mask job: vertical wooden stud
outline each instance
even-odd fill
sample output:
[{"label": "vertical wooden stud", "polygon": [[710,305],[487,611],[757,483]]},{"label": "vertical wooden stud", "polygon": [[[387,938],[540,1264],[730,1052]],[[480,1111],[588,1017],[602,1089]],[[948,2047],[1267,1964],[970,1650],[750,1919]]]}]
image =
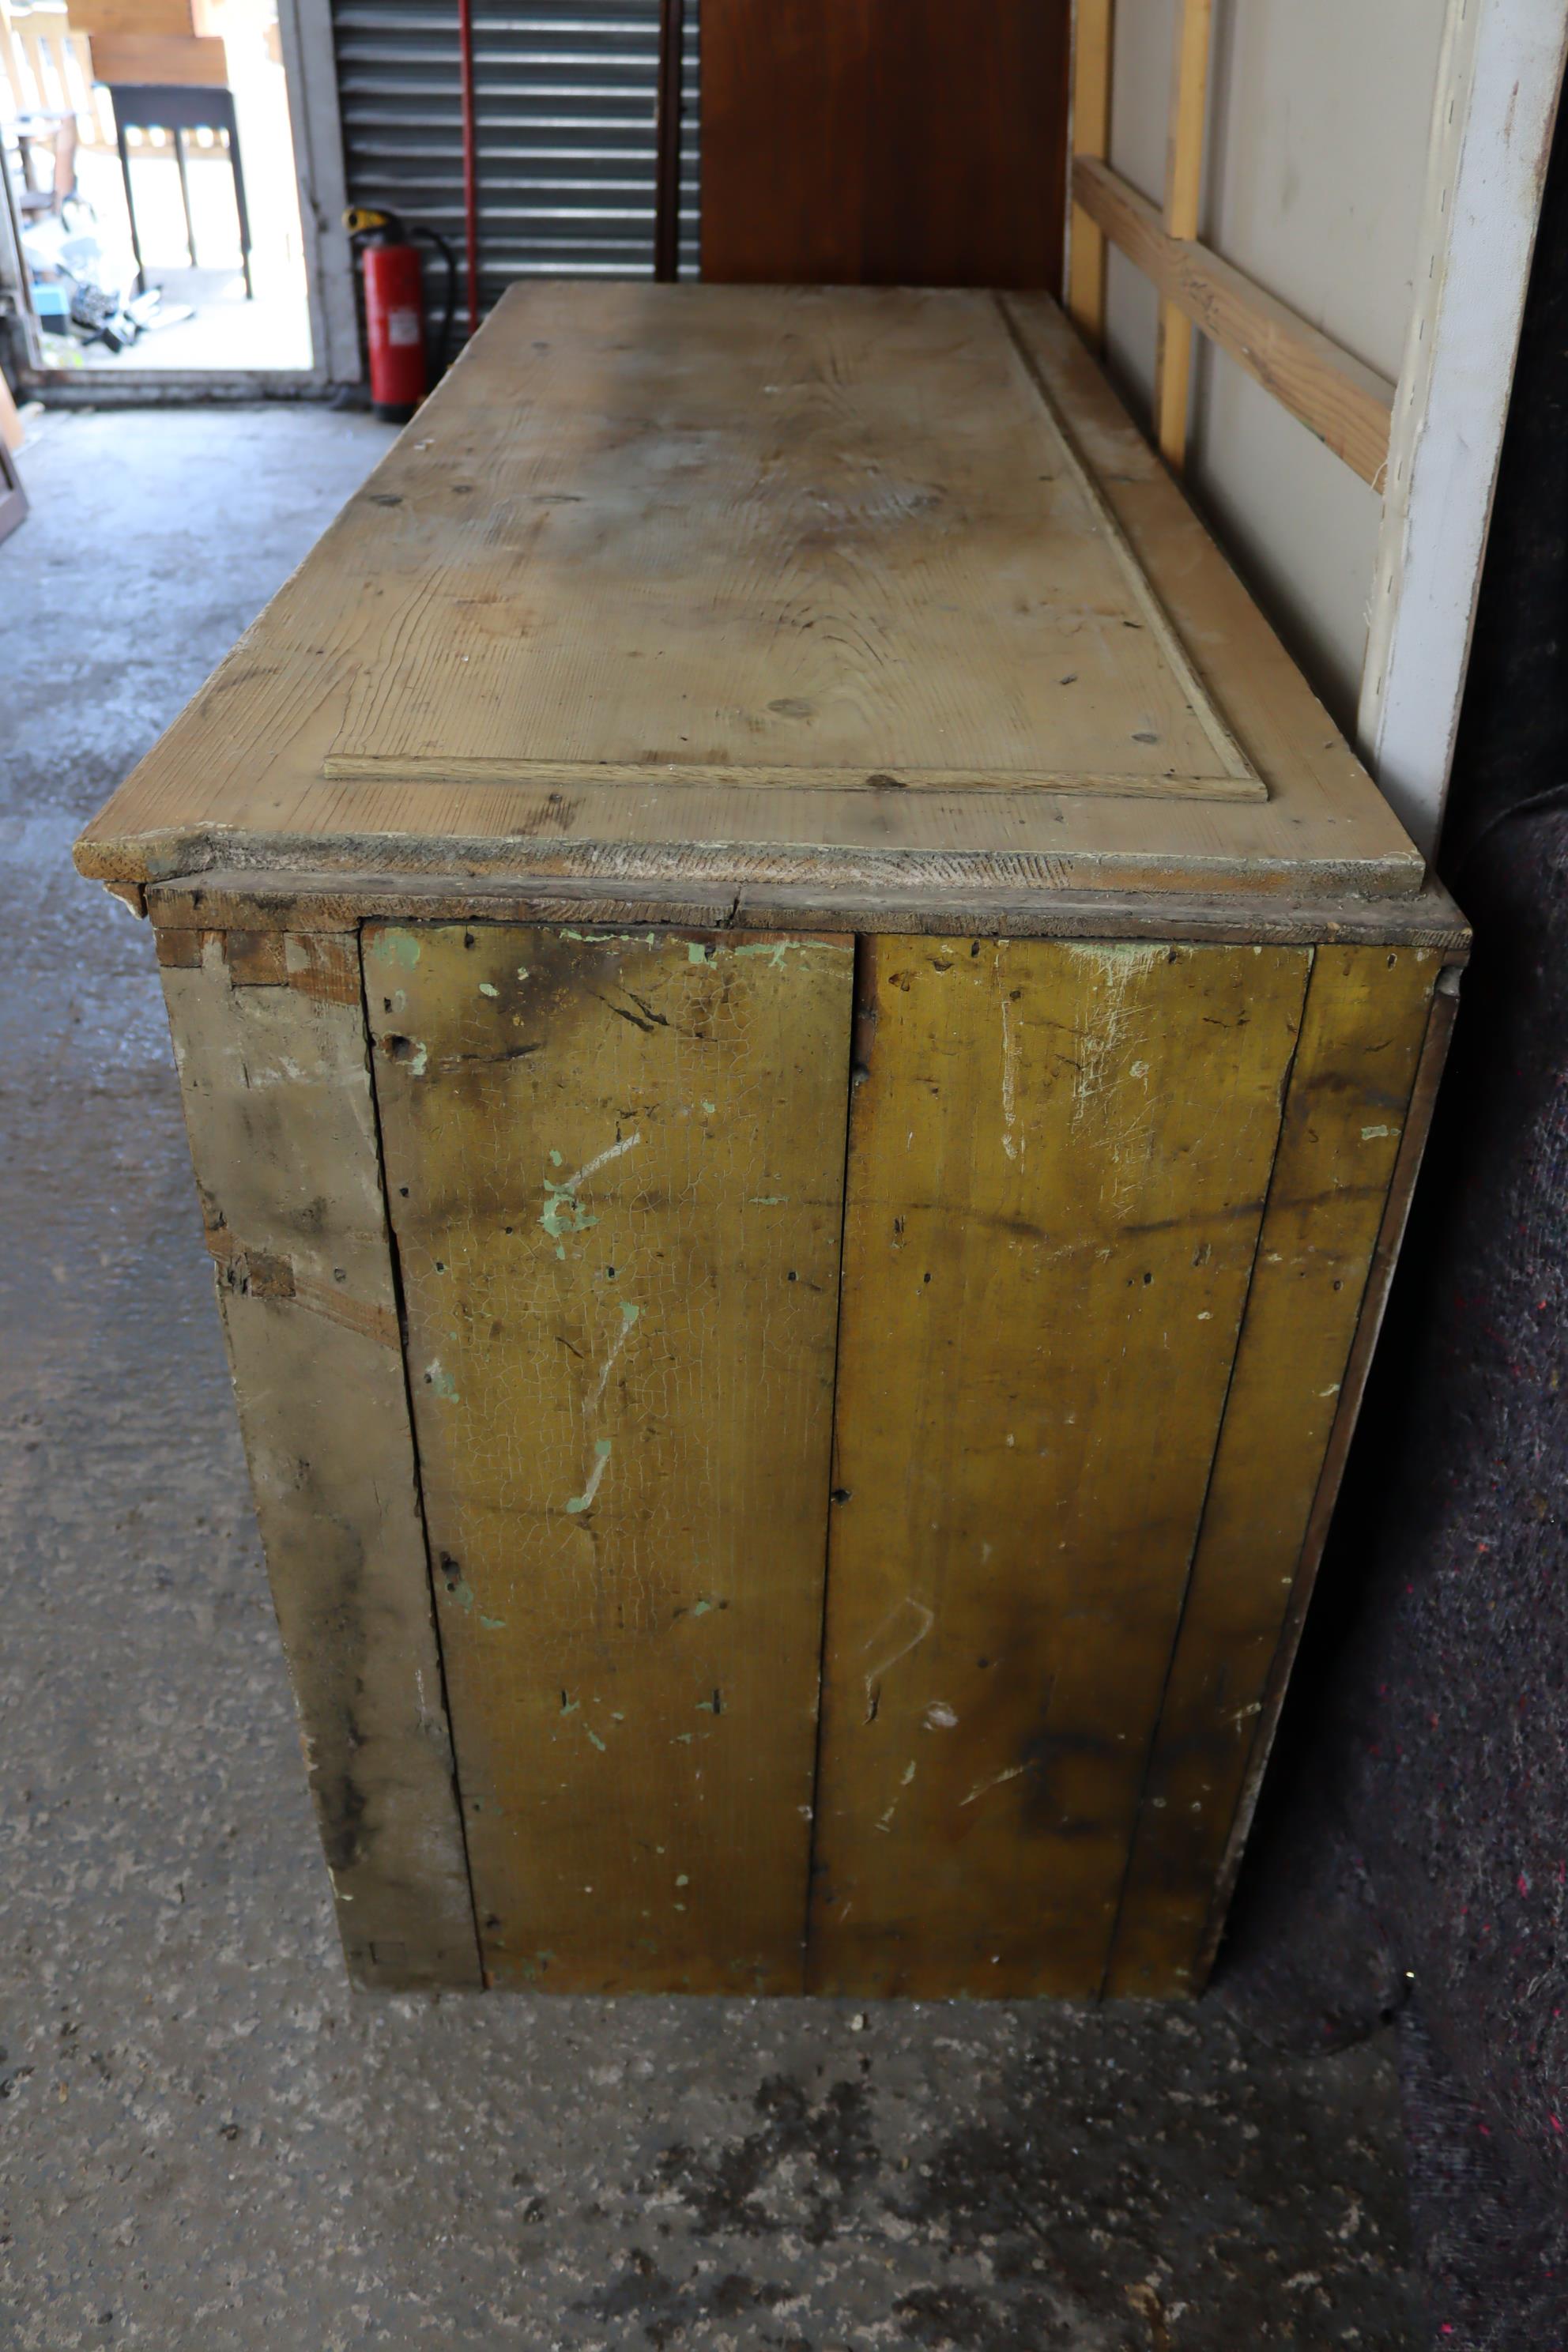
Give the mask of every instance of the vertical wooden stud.
[{"label": "vertical wooden stud", "polygon": [[418,1495],[354,941],[352,936],[161,931],[159,948],[190,1142],[275,1606],[292,1680],[309,1772],[351,1975],[374,1988],[478,1987],[479,1969]]},{"label": "vertical wooden stud", "polygon": [[[1074,159],[1080,155],[1102,161],[1108,158],[1110,123],[1114,0],[1078,0],[1074,13],[1071,151]],[[1104,343],[1107,248],[1103,232],[1079,205],[1071,206],[1068,296],[1068,310],[1083,335],[1096,350]]]},{"label": "vertical wooden stud", "polygon": [[[1213,10],[1213,0],[1178,0],[1175,56],[1173,63],[1163,216],[1165,234],[1186,241],[1196,237],[1199,227]],[[1161,454],[1174,472],[1181,473],[1185,467],[1194,328],[1189,317],[1171,301],[1160,304],[1154,394],[1155,434]]]}]

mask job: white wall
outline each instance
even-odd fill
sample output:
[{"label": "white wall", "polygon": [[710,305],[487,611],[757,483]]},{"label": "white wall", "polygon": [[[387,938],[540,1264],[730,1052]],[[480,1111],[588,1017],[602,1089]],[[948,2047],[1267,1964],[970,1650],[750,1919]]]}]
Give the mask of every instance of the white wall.
[{"label": "white wall", "polygon": [[[1203,240],[1389,380],[1398,377],[1412,306],[1434,91],[1447,11],[1444,0],[1216,0]],[[1382,499],[1228,360],[1199,338],[1188,484],[1343,727],[1355,720],[1379,532]],[[1163,198],[1175,0],[1118,0],[1110,162],[1154,201]],[[1156,304],[1146,280],[1113,253],[1108,279],[1108,360],[1124,388],[1147,410],[1152,385]]]}]

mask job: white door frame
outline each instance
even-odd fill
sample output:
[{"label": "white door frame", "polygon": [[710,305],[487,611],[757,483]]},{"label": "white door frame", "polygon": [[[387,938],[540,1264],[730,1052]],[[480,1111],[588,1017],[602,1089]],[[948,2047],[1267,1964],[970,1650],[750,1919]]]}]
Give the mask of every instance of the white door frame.
[{"label": "white door frame", "polygon": [[1437,83],[1414,310],[1395,404],[1358,722],[1361,750],[1407,830],[1429,856],[1436,846],[1447,792],[1495,488],[1568,43],[1568,0],[1450,0]]}]

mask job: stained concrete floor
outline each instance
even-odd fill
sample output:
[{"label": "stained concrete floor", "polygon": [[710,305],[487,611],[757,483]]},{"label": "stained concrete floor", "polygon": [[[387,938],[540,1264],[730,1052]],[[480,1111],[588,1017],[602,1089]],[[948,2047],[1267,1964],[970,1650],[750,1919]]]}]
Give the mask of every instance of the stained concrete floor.
[{"label": "stained concrete floor", "polygon": [[279,583],[385,444],[367,418],[281,410],[57,415],[25,465],[37,511],[0,552],[0,869],[5,953],[0,989],[0,2343],[33,2352],[131,2344],[163,2352],[338,2352],[344,2347],[700,2347],[812,2352],[910,2346],[979,2352],[1258,2352],[1344,2346],[1403,2352],[1418,2339],[1403,2239],[1396,2091],[1386,2049],[1286,2061],[1245,2043],[1221,2011],[534,1999],[374,2000],[349,1995],[338,1958],[227,1394],[148,933],[68,867],[71,836]]}]

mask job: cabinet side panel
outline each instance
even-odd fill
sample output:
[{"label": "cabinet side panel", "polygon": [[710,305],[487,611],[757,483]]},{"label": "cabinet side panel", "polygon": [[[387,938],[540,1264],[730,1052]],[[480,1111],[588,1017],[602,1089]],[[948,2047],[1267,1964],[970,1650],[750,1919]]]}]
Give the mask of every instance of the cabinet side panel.
[{"label": "cabinet side panel", "polygon": [[485,1966],[496,1979],[568,1990],[797,1991],[801,1990],[826,1548],[853,961],[849,940],[473,924],[369,927],[363,956],[392,1206],[408,1317],[412,1390]]},{"label": "cabinet side panel", "polygon": [[924,1996],[1098,1992],[1104,1969],[1148,1747],[1171,1653],[1244,1307],[1311,956],[1300,950],[883,937],[864,949],[851,1133],[810,1981],[820,1991]]},{"label": "cabinet side panel", "polygon": [[1441,958],[1435,950],[1366,947],[1317,950],[1258,1257],[1177,1647],[1152,1752],[1106,1989],[1114,1995],[1164,1995],[1196,1990],[1200,1948],[1297,1578],[1299,1562],[1331,1433],[1405,1124]]},{"label": "cabinet side panel", "polygon": [[310,1781],[351,1975],[367,1987],[478,1986],[479,1960],[432,1608],[386,1227],[354,942],[340,938],[281,937],[262,945],[247,934],[160,935],[161,959],[194,1162],[272,1592],[291,1675]]}]

